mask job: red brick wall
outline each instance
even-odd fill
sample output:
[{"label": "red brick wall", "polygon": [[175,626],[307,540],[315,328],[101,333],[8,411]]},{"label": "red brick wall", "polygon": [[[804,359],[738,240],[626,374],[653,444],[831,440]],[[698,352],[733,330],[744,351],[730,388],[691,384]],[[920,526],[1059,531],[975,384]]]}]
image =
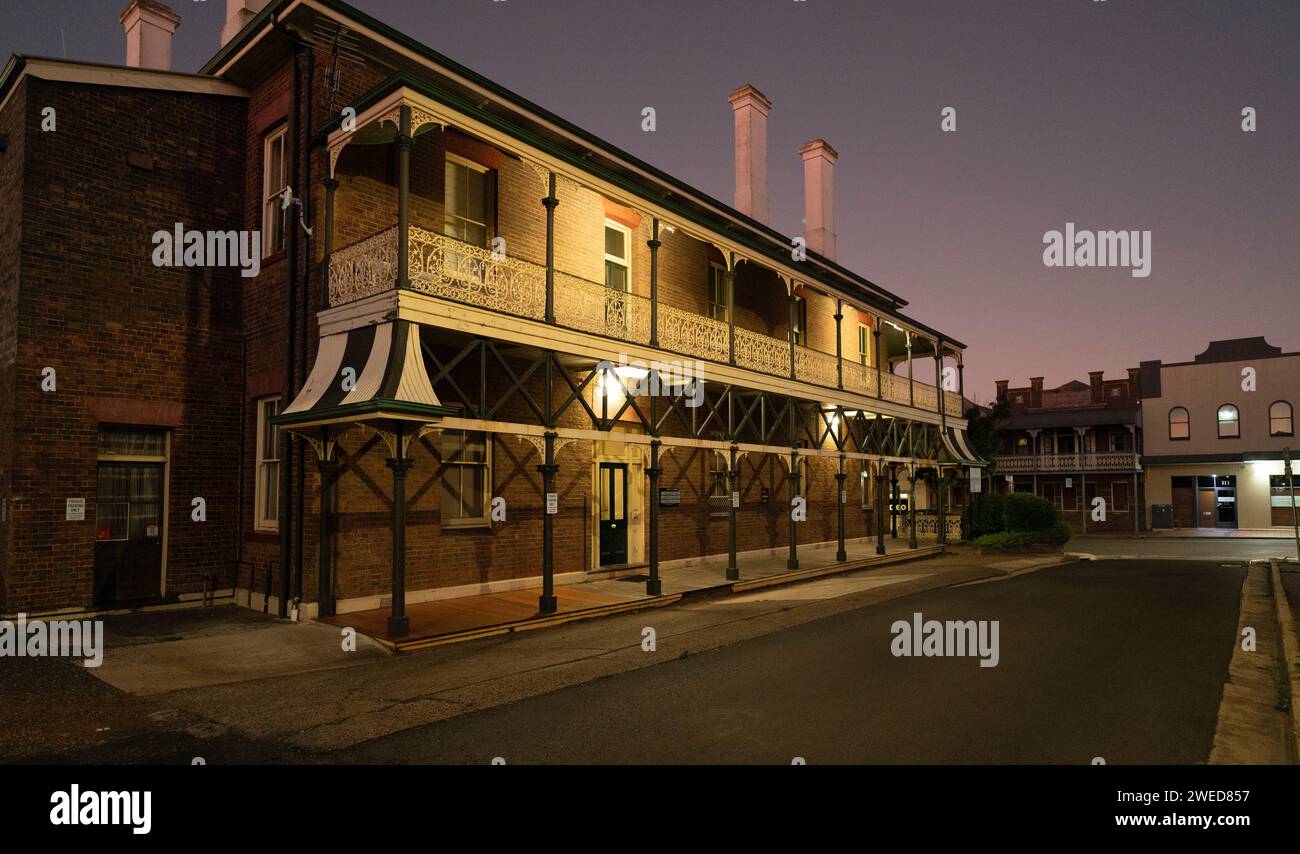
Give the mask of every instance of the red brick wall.
[{"label": "red brick wall", "polygon": [[[236,269],[157,268],[151,262],[153,232],[178,222],[197,230],[239,228],[243,197],[238,183],[227,180],[242,162],[243,99],[56,83],[28,79],[26,105],[28,128],[24,157],[22,268],[17,308],[17,354],[12,492],[20,501],[12,517],[14,564],[7,573],[8,608],[41,609],[90,605],[92,590],[98,422],[89,407],[90,397],[181,404],[182,417],[172,433],[167,574],[169,594],[199,591],[207,577],[219,587],[230,585],[239,500],[230,461],[239,458],[238,421],[241,360],[238,331],[241,280]],[[86,497],[86,522],[65,522],[65,498]],[[190,501],[197,495],[208,500],[207,523],[190,522]],[[57,109],[57,131],[40,132],[40,110],[47,105]],[[57,369],[58,391],[46,394],[39,386],[44,365]],[[152,170],[128,165],[128,156],[152,158]]]},{"label": "red brick wall", "polygon": [[8,138],[8,148],[0,157],[0,613],[10,612],[8,589],[17,563],[12,548],[12,494],[11,475],[14,459],[13,430],[17,392],[15,363],[17,347],[17,311],[19,294],[21,222],[26,128],[28,124],[27,83],[23,80],[14,90],[0,117],[0,133]]}]

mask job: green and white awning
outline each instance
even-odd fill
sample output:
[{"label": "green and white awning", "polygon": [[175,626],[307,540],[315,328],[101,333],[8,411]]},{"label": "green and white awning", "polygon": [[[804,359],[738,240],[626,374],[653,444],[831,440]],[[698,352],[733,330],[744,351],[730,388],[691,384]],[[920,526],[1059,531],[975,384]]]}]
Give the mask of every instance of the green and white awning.
[{"label": "green and white awning", "polygon": [[353,425],[366,425],[388,432],[406,423],[418,426],[438,421],[444,416],[457,414],[455,409],[441,405],[433,389],[424,364],[417,327],[403,319],[358,328],[322,337],[311,374],[293,402],[271,422],[295,432],[306,433],[309,428],[349,427]]},{"label": "green and white awning", "polygon": [[970,448],[966,438],[966,430],[957,427],[947,426],[940,431],[944,449],[950,459],[943,461],[957,463],[966,466],[986,466],[987,462],[980,459]]}]

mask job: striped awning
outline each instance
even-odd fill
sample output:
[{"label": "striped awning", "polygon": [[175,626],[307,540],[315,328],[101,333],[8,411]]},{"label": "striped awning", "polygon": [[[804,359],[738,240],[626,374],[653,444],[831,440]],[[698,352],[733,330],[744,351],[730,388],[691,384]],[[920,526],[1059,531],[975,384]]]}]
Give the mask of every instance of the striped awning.
[{"label": "striped awning", "polygon": [[944,448],[951,459],[944,462],[952,462],[967,466],[986,466],[987,462],[980,459],[976,454],[972,452],[967,441],[965,430],[957,427],[947,426],[940,431]]},{"label": "striped awning", "polygon": [[441,405],[430,383],[421,351],[418,328],[405,319],[358,328],[322,337],[311,374],[293,402],[271,422],[299,433],[309,428],[365,424],[383,429],[405,422],[427,424],[457,413],[455,409]]}]

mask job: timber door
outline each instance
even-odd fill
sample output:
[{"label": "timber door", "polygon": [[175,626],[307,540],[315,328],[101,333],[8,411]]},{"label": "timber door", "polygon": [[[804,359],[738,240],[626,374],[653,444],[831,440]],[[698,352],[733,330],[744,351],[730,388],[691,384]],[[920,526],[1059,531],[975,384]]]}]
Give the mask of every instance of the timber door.
[{"label": "timber door", "polygon": [[[1173,514],[1173,527],[1178,528],[1197,528],[1197,507],[1195,478],[1175,478],[1171,493],[1171,498]],[[1192,481],[1189,485],[1178,481]]]},{"label": "timber door", "polygon": [[599,503],[599,566],[619,565],[628,563],[627,481],[628,465],[624,463],[600,463],[598,469]]},{"label": "timber door", "polygon": [[159,598],[162,592],[164,464],[148,462],[102,462],[98,463],[98,486],[96,508],[94,577],[94,601],[96,605],[116,604]]},{"label": "timber door", "polygon": [[1197,528],[1214,528],[1217,524],[1217,508],[1215,490],[1211,488],[1199,488],[1198,493],[1198,515]]}]

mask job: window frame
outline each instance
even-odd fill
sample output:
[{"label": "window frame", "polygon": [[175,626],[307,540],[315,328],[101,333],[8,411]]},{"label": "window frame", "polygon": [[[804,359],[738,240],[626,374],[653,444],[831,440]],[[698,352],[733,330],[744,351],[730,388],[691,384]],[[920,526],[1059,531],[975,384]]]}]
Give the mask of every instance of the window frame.
[{"label": "window frame", "polygon": [[[442,235],[472,246],[476,245],[447,233],[448,219],[454,219],[482,226],[484,233],[484,245],[476,248],[490,249],[495,232],[494,224],[495,216],[495,199],[496,191],[493,169],[447,151],[444,155],[443,220]],[[481,224],[467,216],[452,212],[448,197],[449,188],[446,179],[446,170],[448,165],[456,165],[464,168],[469,172],[482,176],[485,205],[484,215],[485,221]]]},{"label": "window frame", "polygon": [[[1180,406],[1171,407],[1167,415],[1167,432],[1169,441],[1190,441],[1191,435],[1190,416],[1190,412],[1186,407]],[[1178,436],[1174,436],[1174,416],[1176,412],[1181,412],[1185,417],[1182,421],[1176,422],[1186,426],[1186,435]]]},{"label": "window frame", "polygon": [[[262,215],[262,259],[282,253],[287,250],[287,234],[290,222],[289,212],[281,206],[281,193],[288,185],[288,126],[287,121],[263,136],[262,163],[263,210]],[[281,172],[278,182],[272,185],[271,178],[272,148],[278,143],[280,147],[280,164]],[[272,239],[271,227],[272,217],[278,217],[279,225],[278,239]]]},{"label": "window frame", "polygon": [[795,345],[807,347],[807,309],[808,305],[806,297],[795,294],[794,298],[795,302],[793,338]]},{"label": "window frame", "polygon": [[[270,395],[256,399],[256,426],[253,529],[260,532],[278,532],[280,504],[279,487],[281,459],[280,455],[280,426],[268,423],[266,404],[275,404],[271,416],[279,415],[283,399],[283,395]],[[273,465],[277,492],[275,506],[271,514],[266,514],[267,487],[264,478],[264,470]],[[268,456],[265,444],[267,426],[274,431],[272,456]]]},{"label": "window frame", "polygon": [[[1229,403],[1224,403],[1216,408],[1216,421],[1217,437],[1220,439],[1240,439],[1241,435],[1241,429],[1240,410],[1236,405]],[[1229,422],[1225,422],[1235,425],[1235,433],[1228,435],[1224,435],[1223,428],[1225,421],[1222,416],[1225,409],[1231,409],[1234,414],[1234,418]]]},{"label": "window frame", "polygon": [[[603,257],[606,264],[612,263],[622,265],[626,271],[626,287],[623,292],[632,293],[633,270],[632,255],[632,229],[620,222],[607,217],[603,220],[605,229],[612,228],[623,233],[625,237],[625,258],[613,256],[603,250]],[[609,285],[608,271],[606,271],[604,286],[616,290]],[[602,231],[602,251],[603,249],[604,231]]]},{"label": "window frame", "polygon": [[[709,266],[708,300],[710,318],[718,322],[729,323],[728,308],[727,280],[725,268],[716,262],[710,261]],[[715,301],[714,296],[715,284],[718,296],[722,299],[721,303]]]},{"label": "window frame", "polygon": [[871,331],[868,325],[859,322],[857,325],[859,362],[863,367],[870,367]]},{"label": "window frame", "polygon": [[[438,475],[440,492],[439,497],[439,522],[441,529],[457,529],[492,528],[491,515],[493,476],[493,433],[489,431],[451,430],[442,430],[439,446],[440,465]],[[464,517],[448,520],[443,511],[443,501],[446,497],[447,477],[452,466],[459,470],[465,468],[483,468],[483,512],[481,516]],[[444,443],[448,433],[457,433],[466,435],[479,434],[483,436],[484,456],[483,462],[455,461],[448,461]]]},{"label": "window frame", "polygon": [[[1268,411],[1269,425],[1269,437],[1290,437],[1295,435],[1294,428],[1294,406],[1287,400],[1281,398],[1270,403]],[[1280,418],[1274,415],[1274,408],[1280,405],[1287,407],[1285,417],[1287,424],[1287,430],[1283,431],[1275,431],[1274,426],[1274,421]]]}]

